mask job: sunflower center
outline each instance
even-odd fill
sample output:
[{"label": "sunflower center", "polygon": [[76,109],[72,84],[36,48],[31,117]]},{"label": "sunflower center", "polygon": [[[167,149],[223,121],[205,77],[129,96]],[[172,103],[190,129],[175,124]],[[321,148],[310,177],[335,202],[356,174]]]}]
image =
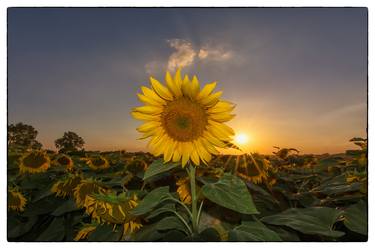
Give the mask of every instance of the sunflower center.
[{"label": "sunflower center", "polygon": [[102,158],[98,157],[100,158],[96,158],[92,159],[92,164],[96,166],[101,166],[105,164],[105,162]]},{"label": "sunflower center", "polygon": [[23,160],[24,165],[31,168],[38,168],[42,166],[43,164],[47,162],[47,160],[43,154],[41,153],[31,153],[30,155],[26,156]]},{"label": "sunflower center", "polygon": [[68,157],[64,156],[62,158],[61,156],[58,160],[58,162],[62,165],[68,165],[70,163],[70,159]]},{"label": "sunflower center", "polygon": [[203,107],[197,103],[192,101],[188,98],[182,97],[182,98],[169,102],[164,108],[164,110],[161,116],[162,124],[163,127],[169,136],[175,140],[184,142],[188,141],[192,141],[201,136],[207,124],[207,115]]}]

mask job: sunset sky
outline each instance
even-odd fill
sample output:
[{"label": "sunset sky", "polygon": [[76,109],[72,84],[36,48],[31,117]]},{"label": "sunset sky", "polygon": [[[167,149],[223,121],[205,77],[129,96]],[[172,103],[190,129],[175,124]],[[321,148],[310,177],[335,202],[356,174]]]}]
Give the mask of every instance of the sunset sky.
[{"label": "sunset sky", "polygon": [[341,152],[353,146],[347,141],[356,136],[366,137],[367,117],[367,10],[363,8],[246,8],[214,9],[122,8],[93,8],[89,9],[71,8],[50,9],[46,8],[10,8],[8,12],[8,123],[23,122],[32,125],[39,131],[38,140],[47,148],[54,149],[54,140],[62,136],[64,131],[74,131],[85,139],[86,149],[105,150],[146,150],[146,141],[136,139],[140,136],[135,129],[141,122],[131,119],[130,108],[141,105],[136,96],[141,85],[149,85],[148,79],[150,75],[164,81],[165,70],[175,70],[177,66],[183,67],[183,73],[196,74],[201,83],[218,81],[218,88],[224,91],[223,98],[236,104],[236,118],[228,124],[239,133],[245,133],[250,138],[245,150],[269,153],[273,151],[273,146],[298,148],[303,153]]}]

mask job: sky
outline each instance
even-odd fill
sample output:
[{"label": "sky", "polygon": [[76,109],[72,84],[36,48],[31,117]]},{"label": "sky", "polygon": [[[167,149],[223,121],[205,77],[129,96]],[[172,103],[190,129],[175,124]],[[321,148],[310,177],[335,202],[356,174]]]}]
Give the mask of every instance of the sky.
[{"label": "sky", "polygon": [[250,142],[243,147],[248,151],[267,153],[274,151],[273,146],[298,148],[302,153],[331,153],[342,152],[353,147],[349,141],[353,137],[367,137],[367,9],[362,8],[55,8],[8,8],[8,123],[24,122],[33,126],[39,131],[37,139],[47,148],[54,149],[54,140],[62,136],[65,131],[74,131],[85,139],[87,150],[113,150],[124,149],[130,151],[146,150],[147,141],[137,139],[141,135],[134,129],[142,123],[133,119],[130,114],[131,108],[141,105],[136,95],[142,85],[149,85],[148,77],[152,75],[163,82],[166,70],[175,71],[177,67],[182,67],[182,72],[191,75],[196,74],[201,84],[218,81],[218,89],[223,90],[223,98],[236,104],[234,119],[228,123],[238,133],[246,133]]}]

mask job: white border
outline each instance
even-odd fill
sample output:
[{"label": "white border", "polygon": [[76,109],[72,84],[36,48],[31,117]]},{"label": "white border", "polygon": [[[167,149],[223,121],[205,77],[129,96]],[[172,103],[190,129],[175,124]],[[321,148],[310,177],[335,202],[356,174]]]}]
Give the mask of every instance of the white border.
[{"label": "white border", "polygon": [[[262,0],[248,1],[233,0],[229,1],[221,0],[208,0],[204,1],[194,0],[161,0],[157,1],[147,0],[132,0],[128,1],[118,0],[93,0],[89,1],[79,0],[52,0],[48,1],[44,0],[37,1],[17,0],[0,0],[0,76],[1,80],[0,89],[0,114],[1,125],[0,132],[1,136],[0,143],[1,155],[0,160],[2,173],[0,183],[0,242],[3,247],[16,248],[22,247],[39,248],[49,248],[52,246],[56,248],[69,247],[75,247],[86,248],[97,246],[116,248],[131,247],[161,246],[165,248],[173,248],[177,247],[188,248],[192,246],[199,246],[220,248],[229,246],[233,246],[243,248],[256,247],[279,248],[303,248],[305,249],[319,247],[331,248],[335,247],[346,248],[357,246],[366,248],[370,247],[374,248],[375,235],[372,224],[374,224],[374,213],[371,209],[374,202],[374,186],[371,179],[369,178],[369,242],[356,245],[352,243],[314,243],[314,242],[302,243],[199,243],[199,245],[188,243],[125,243],[57,243],[10,243],[6,241],[6,164],[6,130],[7,120],[6,113],[7,109],[6,102],[6,79],[7,72],[6,69],[7,62],[6,43],[6,12],[8,7],[40,7],[44,6],[57,7],[69,6],[70,7],[115,7],[136,6],[140,7],[196,6],[204,7],[221,6],[225,7],[230,6],[278,7],[282,6],[307,7],[345,7],[369,7],[369,59],[374,59],[374,51],[370,45],[374,44],[374,31],[375,26],[373,15],[374,14],[373,1],[366,1],[362,0],[352,1],[347,0],[339,1],[325,1],[317,0],[313,1],[291,0],[277,1],[273,0],[267,1]],[[374,123],[374,108],[373,103],[375,86],[372,77],[374,70],[374,62],[370,60],[369,65],[369,134],[369,177],[372,176],[372,172],[374,165],[374,129],[371,128]]]}]

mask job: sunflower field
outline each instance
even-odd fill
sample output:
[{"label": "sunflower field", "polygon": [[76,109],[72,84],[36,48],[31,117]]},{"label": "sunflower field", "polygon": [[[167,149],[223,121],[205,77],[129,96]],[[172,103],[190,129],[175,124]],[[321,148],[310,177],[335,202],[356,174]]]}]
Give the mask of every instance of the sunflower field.
[{"label": "sunflower field", "polygon": [[[156,157],[148,153],[132,153],[123,151],[109,152],[75,152],[63,154],[51,151],[31,150],[24,152],[8,151],[8,241],[15,241],[367,241],[367,139],[353,138],[352,142],[359,146],[357,150],[351,150],[341,154],[329,155],[300,155],[296,149],[276,147],[273,155],[262,155],[254,153],[245,153],[238,155],[215,155],[210,162],[193,168],[183,167],[177,163],[165,162],[161,156]],[[196,184],[191,183],[192,170],[195,174]],[[198,204],[195,211],[192,206],[194,200]]]}]

